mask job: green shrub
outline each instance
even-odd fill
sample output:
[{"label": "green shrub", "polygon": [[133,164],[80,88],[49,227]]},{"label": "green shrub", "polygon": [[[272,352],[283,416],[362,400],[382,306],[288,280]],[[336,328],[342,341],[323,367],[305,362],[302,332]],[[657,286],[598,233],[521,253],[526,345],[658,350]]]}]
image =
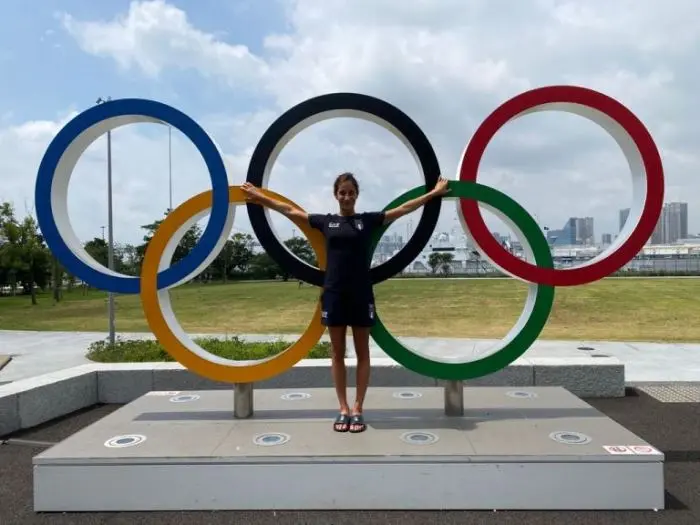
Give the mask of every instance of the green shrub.
[{"label": "green shrub", "polygon": [[[153,340],[123,339],[118,339],[113,346],[107,341],[98,341],[91,344],[86,355],[88,359],[97,362],[109,363],[130,362],[157,362],[174,361],[173,357],[168,354],[158,341]],[[218,356],[234,360],[258,360],[280,353],[288,347],[291,343],[281,340],[270,342],[248,342],[235,337],[224,339],[220,339],[211,337],[194,339],[197,344],[207,351]],[[321,358],[329,358],[331,354],[330,343],[326,342],[319,342],[309,353],[306,357],[314,359]]]}]

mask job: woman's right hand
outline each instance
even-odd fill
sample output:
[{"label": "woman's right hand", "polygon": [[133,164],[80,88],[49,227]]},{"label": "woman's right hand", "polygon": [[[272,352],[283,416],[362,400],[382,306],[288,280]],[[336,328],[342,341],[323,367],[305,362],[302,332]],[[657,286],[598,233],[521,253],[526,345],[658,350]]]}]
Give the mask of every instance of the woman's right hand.
[{"label": "woman's right hand", "polygon": [[246,182],[240,186],[245,196],[247,201],[253,203],[260,203],[263,196],[259,189],[249,182]]}]

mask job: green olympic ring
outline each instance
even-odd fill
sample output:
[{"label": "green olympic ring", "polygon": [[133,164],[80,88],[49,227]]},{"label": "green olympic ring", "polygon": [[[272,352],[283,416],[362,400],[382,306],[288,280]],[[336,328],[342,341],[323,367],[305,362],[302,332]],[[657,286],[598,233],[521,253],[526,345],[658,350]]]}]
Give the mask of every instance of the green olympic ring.
[{"label": "green olympic ring", "polygon": [[[417,373],[442,380],[467,380],[487,375],[506,367],[524,354],[535,341],[543,329],[551,312],[554,300],[554,286],[529,283],[528,295],[522,314],[510,332],[500,342],[500,348],[488,356],[473,361],[453,363],[437,361],[420,355],[414,350],[408,349],[389,332],[376,313],[375,324],[371,331],[372,339],[396,362]],[[474,182],[451,181],[447,184],[450,191],[444,198],[456,197],[481,202],[508,224],[517,233],[521,234],[524,248],[529,248],[537,265],[542,268],[553,268],[553,261],[547,241],[534,219],[515,201],[500,191]],[[426,186],[419,186],[406,192],[387,205],[384,210],[399,206],[405,202],[425,194]],[[390,225],[386,225],[376,231],[372,238],[370,254],[374,251],[383,234]]]}]

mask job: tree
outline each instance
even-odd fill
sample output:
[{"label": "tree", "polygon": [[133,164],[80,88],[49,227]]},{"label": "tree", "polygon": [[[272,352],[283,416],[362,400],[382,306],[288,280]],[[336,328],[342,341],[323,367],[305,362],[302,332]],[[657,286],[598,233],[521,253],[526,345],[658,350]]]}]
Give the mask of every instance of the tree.
[{"label": "tree", "polygon": [[[283,270],[271,256],[265,252],[252,255],[249,267],[249,272],[252,277],[262,279],[275,279],[279,277],[285,281],[289,281],[290,275],[287,271]],[[295,237],[284,241],[285,246],[295,255],[306,262],[312,265],[317,265],[316,257],[308,241],[305,238]]]},{"label": "tree", "polygon": [[250,265],[250,272],[253,277],[261,279],[276,279],[278,275],[280,275],[281,270],[278,264],[265,252],[260,252],[262,253],[255,254],[252,259]]},{"label": "tree", "polygon": [[[85,243],[84,248],[87,253],[98,263],[102,265],[106,268],[108,267],[108,243],[103,239],[96,237]],[[116,263],[115,265],[115,271],[116,269]]]},{"label": "tree", "polygon": [[51,276],[53,292],[53,297],[55,302],[59,302],[62,298],[62,285],[64,277],[66,273],[65,270],[57,258],[52,254],[51,255],[52,276]]},{"label": "tree", "polygon": [[317,263],[315,254],[308,240],[302,237],[294,237],[283,242],[291,252],[306,262],[312,265],[316,265]]},{"label": "tree", "polygon": [[115,243],[114,252],[115,260],[119,261],[120,268],[120,273],[132,276],[139,276],[141,269],[141,261],[138,254],[137,247],[131,244],[125,244]]},{"label": "tree", "polygon": [[52,256],[39,232],[38,225],[33,217],[27,215],[21,222],[16,219],[13,207],[10,203],[3,203],[0,207],[0,285],[10,285],[13,295],[20,284],[24,293],[31,296],[32,304],[37,304],[36,287],[44,289],[49,282],[52,271]]},{"label": "tree", "polygon": [[10,286],[12,295],[14,295],[16,291],[18,266],[19,266],[19,255],[17,243],[19,236],[19,227],[16,220],[13,207],[10,203],[5,202],[0,205],[0,286]]},{"label": "tree", "polygon": [[[308,240],[302,237],[293,237],[284,241],[285,246],[295,255],[304,261],[311,265],[317,266],[315,254]],[[290,274],[285,270],[278,266],[278,273],[284,281],[288,281]]]},{"label": "tree", "polygon": [[[174,265],[188,255],[197,243],[202,233],[201,228],[196,224],[189,228],[179,243],[175,250],[172,258],[171,265]],[[143,237],[143,243],[135,248],[139,267],[141,266],[149,242],[164,219],[161,219],[140,227],[148,232]],[[167,216],[170,210],[167,210],[164,215]]]},{"label": "tree", "polygon": [[231,265],[231,269],[237,272],[244,273],[248,272],[252,261],[255,255],[253,250],[254,244],[254,240],[252,234],[235,233],[231,238],[231,257],[230,261]]},{"label": "tree", "polygon": [[428,263],[431,268],[432,273],[436,273],[439,271],[445,275],[449,275],[452,269],[451,265],[454,258],[454,254],[447,252],[432,252],[429,256]]},{"label": "tree", "polygon": [[212,280],[221,280],[226,283],[232,270],[231,267],[232,240],[226,240],[221,250],[215,259],[204,271]]}]

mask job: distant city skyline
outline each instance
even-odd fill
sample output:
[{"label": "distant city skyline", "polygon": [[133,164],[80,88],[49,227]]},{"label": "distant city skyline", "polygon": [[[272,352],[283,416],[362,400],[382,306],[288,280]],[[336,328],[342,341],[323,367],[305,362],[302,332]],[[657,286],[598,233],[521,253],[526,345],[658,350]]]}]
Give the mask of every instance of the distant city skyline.
[{"label": "distant city skyline", "polygon": [[[545,228],[548,240],[552,246],[611,244],[622,230],[629,216],[630,208],[619,209],[619,226],[617,232],[604,231],[596,233],[594,217],[569,217],[561,228],[557,229]],[[647,244],[657,245],[672,244],[684,239],[694,239],[700,237],[689,232],[688,221],[688,211],[689,207],[687,202],[672,201],[664,203],[659,220]]]},{"label": "distant city skyline", "polygon": [[[569,217],[562,228],[558,229],[543,228],[550,246],[560,252],[586,254],[584,257],[591,257],[611,244],[619,234],[629,217],[630,208],[618,209],[619,227],[617,232],[609,232],[595,233],[595,219],[591,217]],[[698,251],[691,246],[700,245],[700,235],[694,235],[688,232],[688,202],[673,201],[664,203],[659,221],[645,248],[644,253],[655,253],[654,246],[672,245],[687,239],[690,251]],[[460,228],[458,233],[437,229],[420,257],[416,260],[425,259],[427,253],[434,251],[449,251],[459,258],[470,257],[461,252],[466,249],[468,253],[475,248],[470,240],[463,233]],[[395,232],[383,236],[378,245],[375,254],[375,263],[385,260],[405,245],[406,237]],[[492,231],[492,235],[503,245],[516,251],[522,250],[520,243],[510,234],[503,234],[497,231]],[[679,246],[670,250],[689,250]],[[566,248],[571,248],[574,252],[568,252]],[[407,234],[413,233],[408,229]]]},{"label": "distant city skyline", "polygon": [[[682,239],[695,238],[699,236],[689,234],[688,221],[688,202],[683,202],[673,201],[671,202],[665,202],[660,217],[649,241],[650,244],[670,244]],[[629,216],[630,208],[624,208],[619,211],[619,227],[618,234],[623,228]]]}]

